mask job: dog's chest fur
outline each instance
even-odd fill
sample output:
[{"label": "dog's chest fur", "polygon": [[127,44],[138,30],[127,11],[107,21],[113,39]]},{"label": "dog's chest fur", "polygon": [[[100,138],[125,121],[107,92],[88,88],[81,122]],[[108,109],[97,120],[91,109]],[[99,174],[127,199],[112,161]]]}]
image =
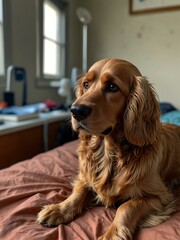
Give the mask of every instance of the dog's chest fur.
[{"label": "dog's chest fur", "polygon": [[[86,184],[96,192],[98,200],[99,200],[108,206],[115,204],[116,201],[125,199],[129,197],[128,193],[132,187],[132,184],[134,187],[134,181],[131,177],[130,173],[122,156],[120,149],[112,143],[110,147],[104,140],[99,138],[93,137],[88,142],[84,143],[82,148],[83,152],[79,147],[80,165],[80,170],[87,182]],[[83,147],[86,146],[86,148]]]}]

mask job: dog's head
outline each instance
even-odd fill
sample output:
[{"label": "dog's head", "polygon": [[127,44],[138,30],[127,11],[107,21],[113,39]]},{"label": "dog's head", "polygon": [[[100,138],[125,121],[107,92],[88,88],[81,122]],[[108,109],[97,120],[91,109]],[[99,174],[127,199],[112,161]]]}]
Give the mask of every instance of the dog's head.
[{"label": "dog's head", "polygon": [[160,117],[159,105],[154,90],[147,80],[143,77],[137,68],[132,64],[126,61],[117,59],[104,59],[95,63],[84,76],[77,82],[76,95],[77,99],[73,104],[71,108],[72,116],[72,125],[74,130],[83,132],[84,134],[93,135],[107,135],[112,133],[117,129],[117,125],[124,132],[125,136],[130,143],[140,146],[151,143],[155,140],[159,126],[159,115]]}]

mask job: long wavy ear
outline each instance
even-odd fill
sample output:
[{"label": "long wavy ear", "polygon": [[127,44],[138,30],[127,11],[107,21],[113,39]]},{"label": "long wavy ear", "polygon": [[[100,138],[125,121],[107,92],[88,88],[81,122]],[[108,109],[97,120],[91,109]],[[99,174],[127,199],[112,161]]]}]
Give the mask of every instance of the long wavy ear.
[{"label": "long wavy ear", "polygon": [[142,146],[146,145],[151,144],[155,141],[158,135],[158,132],[160,128],[160,110],[159,103],[157,99],[157,96],[154,89],[145,77],[135,77],[134,83],[128,99],[127,107],[124,114],[124,131],[126,139],[133,145]]}]

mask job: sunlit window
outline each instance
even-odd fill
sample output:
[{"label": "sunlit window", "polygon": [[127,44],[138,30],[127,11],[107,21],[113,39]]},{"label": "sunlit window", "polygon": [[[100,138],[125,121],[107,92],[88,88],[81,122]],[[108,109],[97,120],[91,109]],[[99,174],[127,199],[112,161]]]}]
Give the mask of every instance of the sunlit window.
[{"label": "sunlit window", "polygon": [[0,74],[1,76],[4,75],[4,45],[3,30],[3,2],[4,1],[0,0]]},{"label": "sunlit window", "polygon": [[63,6],[61,4],[57,4],[57,1],[51,0],[44,0],[42,5],[40,5],[39,10],[39,26],[38,30],[39,34],[39,46],[38,50],[39,54],[38,62],[39,70],[39,78],[41,82],[46,82],[55,79],[59,79],[65,75],[65,14]]}]

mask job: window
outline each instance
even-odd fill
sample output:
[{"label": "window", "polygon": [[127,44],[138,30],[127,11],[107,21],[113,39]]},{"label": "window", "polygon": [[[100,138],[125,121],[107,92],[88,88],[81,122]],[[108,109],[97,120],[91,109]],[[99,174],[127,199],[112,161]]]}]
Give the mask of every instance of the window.
[{"label": "window", "polygon": [[59,79],[65,75],[65,51],[66,47],[65,42],[65,10],[59,2],[61,1],[49,0],[45,0],[39,3],[39,10],[38,39],[38,49],[37,47],[38,57],[37,59],[38,63],[38,84],[47,86],[51,80]]},{"label": "window", "polygon": [[4,36],[3,31],[3,2],[4,1],[0,0],[0,76],[3,76],[5,72],[4,61],[4,39],[3,34]]}]

